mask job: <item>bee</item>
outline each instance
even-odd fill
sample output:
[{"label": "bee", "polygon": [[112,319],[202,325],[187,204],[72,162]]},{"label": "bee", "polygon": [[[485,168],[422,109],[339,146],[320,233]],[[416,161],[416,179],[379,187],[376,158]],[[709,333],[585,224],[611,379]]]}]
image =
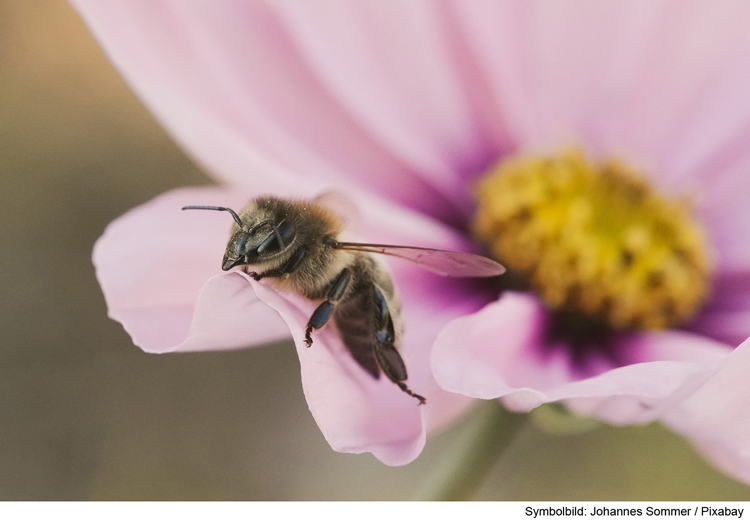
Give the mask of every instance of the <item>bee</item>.
[{"label": "bee", "polygon": [[221,267],[225,272],[238,267],[256,281],[265,280],[278,289],[294,292],[319,303],[307,322],[304,341],[309,348],[313,342],[312,332],[322,329],[332,318],[344,344],[355,361],[375,379],[379,379],[381,372],[404,392],[424,404],[427,399],[408,388],[406,366],[398,350],[403,329],[400,300],[388,270],[370,254],[378,253],[405,259],[441,275],[450,276],[494,276],[504,273],[504,267],[491,259],[473,254],[427,248],[378,244],[343,242],[337,240],[344,228],[344,222],[318,199],[314,201],[287,200],[274,197],[263,197],[252,201],[238,213],[229,208],[220,206],[184,206],[183,210],[194,209],[230,212],[234,222]]}]

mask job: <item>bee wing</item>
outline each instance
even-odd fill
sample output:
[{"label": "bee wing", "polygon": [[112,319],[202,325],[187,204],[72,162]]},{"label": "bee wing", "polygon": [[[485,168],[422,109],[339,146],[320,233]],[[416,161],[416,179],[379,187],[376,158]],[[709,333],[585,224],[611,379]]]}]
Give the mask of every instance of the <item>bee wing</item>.
[{"label": "bee wing", "polygon": [[337,249],[378,253],[401,258],[412,262],[439,275],[457,277],[489,277],[503,274],[507,270],[502,265],[495,261],[486,257],[468,253],[420,247],[342,242],[336,242],[332,245]]}]

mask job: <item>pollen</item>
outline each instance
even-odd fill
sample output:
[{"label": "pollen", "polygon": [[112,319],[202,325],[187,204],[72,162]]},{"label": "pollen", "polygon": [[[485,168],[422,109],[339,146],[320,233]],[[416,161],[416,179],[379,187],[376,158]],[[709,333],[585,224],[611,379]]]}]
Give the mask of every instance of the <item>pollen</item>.
[{"label": "pollen", "polygon": [[504,160],[480,180],[476,188],[478,206],[473,226],[477,236],[488,244],[497,259],[510,269],[522,274],[548,307],[552,309],[579,312],[615,328],[659,329],[683,324],[696,313],[707,296],[711,267],[707,243],[701,227],[693,218],[689,200],[661,197],[638,172],[616,160],[590,161],[579,150],[569,149],[551,157],[519,156]]}]

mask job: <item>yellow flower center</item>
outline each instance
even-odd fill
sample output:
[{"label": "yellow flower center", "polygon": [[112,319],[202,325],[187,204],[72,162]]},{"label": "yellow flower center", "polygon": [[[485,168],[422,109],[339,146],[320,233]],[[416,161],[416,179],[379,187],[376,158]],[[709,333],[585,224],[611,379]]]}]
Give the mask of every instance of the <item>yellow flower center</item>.
[{"label": "yellow flower center", "polygon": [[658,329],[681,324],[690,318],[700,307],[707,294],[711,272],[706,242],[701,228],[692,217],[687,200],[671,200],[657,195],[643,178],[630,168],[614,160],[592,163],[578,150],[568,150],[549,158],[519,156],[505,160],[487,174],[477,185],[478,207],[474,223],[475,233],[489,245],[498,260],[511,269],[523,274],[547,305],[554,309],[578,312],[616,328],[637,328]]}]

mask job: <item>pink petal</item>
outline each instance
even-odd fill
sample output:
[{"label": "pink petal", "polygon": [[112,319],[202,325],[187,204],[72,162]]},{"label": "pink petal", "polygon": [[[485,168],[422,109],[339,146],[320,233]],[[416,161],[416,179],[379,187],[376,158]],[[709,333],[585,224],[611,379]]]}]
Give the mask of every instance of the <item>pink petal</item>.
[{"label": "pink petal", "polygon": [[108,305],[110,317],[122,323],[137,345],[147,351],[158,353],[176,351],[238,348],[278,341],[288,337],[288,328],[275,312],[259,301],[251,288],[231,275],[214,275],[221,272],[220,264],[232,222],[230,215],[213,212],[180,211],[183,205],[222,205],[236,208],[246,202],[242,194],[210,188],[190,188],[171,191],[127,213],[109,225],[95,246],[93,260],[98,278]]},{"label": "pink petal", "polygon": [[731,347],[693,334],[679,331],[669,330],[660,332],[640,333],[623,340],[617,346],[621,356],[629,357],[631,364],[610,370],[590,379],[570,384],[564,391],[572,395],[565,402],[573,410],[581,414],[592,415],[614,424],[646,423],[658,417],[662,412],[681,400],[713,373],[731,351]]},{"label": "pink petal", "polygon": [[477,1],[452,3],[461,24],[464,36],[482,68],[493,90],[501,113],[517,142],[523,146],[558,147],[561,142],[580,141],[593,147],[612,135],[608,128],[630,110],[625,108],[634,78],[649,48],[655,10],[649,3],[581,2],[561,4],[553,2]]},{"label": "pink petal", "polygon": [[407,362],[409,376],[408,385],[415,391],[426,397],[428,401],[425,407],[425,424],[428,433],[441,429],[463,415],[476,401],[463,395],[446,391],[438,385],[434,378],[431,366],[431,353],[433,345],[442,329],[451,321],[460,316],[472,313],[482,306],[483,300],[464,291],[460,281],[455,284],[443,278],[417,268],[408,263],[399,263],[396,259],[389,262],[393,271],[393,277],[401,298],[404,329],[404,338],[400,350]]},{"label": "pink petal", "polygon": [[733,345],[740,345],[750,334],[750,270],[742,272],[721,272],[713,279],[711,295],[704,308],[690,324],[690,330],[697,332]]},{"label": "pink petal", "polygon": [[713,463],[727,474],[745,482],[750,482],[750,387],[747,383],[747,378],[750,371],[750,341],[744,341],[729,357],[721,368],[701,387],[662,418],[666,424],[692,441]]},{"label": "pink petal", "polygon": [[710,6],[700,1],[664,2],[660,7],[657,21],[641,67],[634,80],[630,120],[624,120],[628,127],[623,133],[623,147],[640,154],[655,164],[655,177],[664,189],[679,192],[692,187],[692,182],[702,182],[709,185],[716,175],[714,170],[705,171],[705,162],[726,145],[735,142],[739,133],[747,138],[747,128],[750,123],[750,104],[746,96],[750,86],[750,76],[746,67],[750,51],[750,39],[746,30],[750,17],[750,5],[742,1],[730,1]]},{"label": "pink petal", "polygon": [[545,402],[566,401],[575,411],[594,415],[614,424],[651,421],[665,405],[704,380],[731,349],[724,345],[682,332],[673,331],[649,334],[641,334],[619,340],[615,345],[614,358],[623,360],[621,367],[601,355],[592,355],[585,366],[574,365],[568,346],[541,345],[540,337],[546,318],[546,310],[530,295],[509,292],[477,313],[459,318],[450,323],[438,337],[433,350],[433,370],[437,381],[446,390],[484,399],[499,398],[512,410],[527,411]]},{"label": "pink petal", "polygon": [[311,3],[279,1],[274,3],[308,62],[331,92],[378,142],[452,198],[467,203],[468,196],[457,170],[487,157],[479,129],[474,121],[460,83],[456,66],[452,63],[436,3],[430,1],[370,0],[346,3],[329,1]]},{"label": "pink petal", "polygon": [[463,233],[453,229],[440,222],[411,210],[401,207],[379,197],[361,193],[341,194],[334,191],[322,194],[327,199],[323,206],[333,211],[348,222],[347,237],[351,236],[358,241],[373,243],[381,243],[418,246],[451,250],[470,251],[473,247],[471,240]]},{"label": "pink petal", "polygon": [[230,1],[213,4],[159,0],[116,2],[77,0],[72,1],[118,69],[153,112],[186,148],[219,178],[240,187],[252,183],[254,192],[292,194],[302,187],[314,195],[326,187],[348,190],[364,187],[436,216],[454,208],[449,199],[380,144],[321,82],[289,38],[287,32],[267,3]]},{"label": "pink petal", "polygon": [[721,168],[717,163],[710,173],[717,178],[710,181],[706,179],[696,206],[698,216],[706,230],[709,244],[716,271],[712,280],[711,294],[703,309],[690,324],[690,329],[736,346],[750,336],[750,249],[746,235],[750,230],[750,210],[747,206],[747,198],[750,193],[750,181],[746,178],[750,171],[750,156],[745,155],[736,157],[729,157],[723,161],[728,167]]},{"label": "pink petal", "polygon": [[261,299],[279,312],[289,326],[300,357],[303,387],[310,410],[329,444],[337,451],[354,453],[371,452],[376,458],[389,465],[403,465],[413,460],[421,451],[425,442],[425,434],[422,424],[422,409],[416,400],[402,392],[383,375],[377,381],[356,364],[335,332],[326,328],[314,335],[314,345],[308,349],[303,342],[306,324],[315,306],[311,301],[273,290],[260,282],[253,285]]},{"label": "pink petal", "polygon": [[750,75],[747,66],[750,38],[746,30],[750,17],[750,6],[742,0],[714,5],[699,1],[582,1],[565,4],[547,1],[505,2],[481,0],[452,4],[463,27],[463,33],[495,93],[501,114],[520,146],[552,150],[567,142],[581,142],[596,154],[622,154],[654,171],[665,188],[678,189],[690,178],[714,178],[691,171],[722,147],[742,135],[747,139],[750,115]]},{"label": "pink petal", "polygon": [[750,271],[750,247],[745,236],[750,230],[750,211],[747,207],[747,198],[750,193],[750,183],[747,177],[750,172],[750,156],[747,152],[747,147],[750,137],[750,132],[742,142],[743,155],[731,155],[721,158],[705,168],[701,168],[698,174],[704,177],[701,185],[687,190],[694,196],[698,217],[706,229],[709,243],[712,248],[717,269],[717,274],[734,276]]}]

